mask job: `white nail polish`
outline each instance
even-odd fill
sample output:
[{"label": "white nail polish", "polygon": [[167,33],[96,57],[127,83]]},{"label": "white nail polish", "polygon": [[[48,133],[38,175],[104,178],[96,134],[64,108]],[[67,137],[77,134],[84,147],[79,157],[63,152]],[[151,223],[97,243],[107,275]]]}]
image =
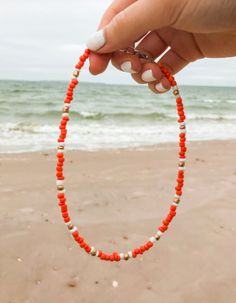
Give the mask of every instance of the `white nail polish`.
[{"label": "white nail polish", "polygon": [[149,69],[142,73],[141,77],[143,81],[148,82],[152,82],[156,80],[156,78],[154,77],[151,69]]},{"label": "white nail polish", "polygon": [[169,89],[167,89],[162,85],[162,83],[157,83],[155,87],[158,92],[165,92]]},{"label": "white nail polish", "polygon": [[130,61],[125,61],[127,62],[123,62],[120,67],[122,71],[133,74],[134,73],[138,73],[132,69],[132,65]]},{"label": "white nail polish", "polygon": [[90,50],[95,51],[96,51],[102,47],[106,42],[104,35],[104,31],[102,30],[100,30],[96,32],[87,40],[86,45]]}]

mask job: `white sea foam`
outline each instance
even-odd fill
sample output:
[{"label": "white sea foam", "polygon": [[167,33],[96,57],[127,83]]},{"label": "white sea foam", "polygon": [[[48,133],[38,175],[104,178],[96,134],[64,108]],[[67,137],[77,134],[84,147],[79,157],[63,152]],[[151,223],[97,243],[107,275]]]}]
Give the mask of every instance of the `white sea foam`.
[{"label": "white sea foam", "polygon": [[[75,99],[71,109],[72,113],[68,128],[67,149],[93,150],[111,148],[139,147],[167,142],[177,142],[178,136],[177,116],[173,97],[169,94],[158,96],[149,92],[145,87],[120,86],[96,84],[80,84],[79,97]],[[1,84],[0,80],[0,153],[13,152],[34,151],[50,149],[56,149],[59,130],[58,126],[61,114],[61,105],[63,101],[65,90],[65,83],[54,83],[8,82]],[[188,140],[219,140],[236,138],[236,89],[183,87],[183,92],[186,108]],[[6,94],[8,98],[6,103]]]},{"label": "white sea foam", "polygon": [[[87,125],[69,125],[68,132],[67,149],[94,150],[108,148],[117,148],[134,147],[169,142],[177,142],[178,138],[178,128],[176,123],[164,125],[160,124],[144,126],[132,126],[108,125],[106,127],[99,125],[99,122]],[[2,131],[2,135],[0,139],[0,152],[12,152],[35,151],[49,149],[55,149],[57,144],[57,137],[59,132],[57,126],[48,125],[40,126],[31,126],[30,132],[24,131],[19,131],[17,127],[11,124],[8,130]],[[193,122],[188,122],[188,136],[189,140],[203,140],[226,139],[231,139],[236,138],[236,126],[229,123],[220,124],[215,122],[206,124]]]}]

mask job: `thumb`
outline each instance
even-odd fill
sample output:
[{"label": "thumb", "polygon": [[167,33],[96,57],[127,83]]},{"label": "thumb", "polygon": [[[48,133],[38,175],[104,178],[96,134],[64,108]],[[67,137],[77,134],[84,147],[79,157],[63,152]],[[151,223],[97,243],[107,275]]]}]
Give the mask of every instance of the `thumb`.
[{"label": "thumb", "polygon": [[110,53],[120,49],[128,47],[138,40],[149,31],[170,25],[174,16],[178,14],[175,3],[179,1],[169,0],[139,0],[129,6],[120,12],[104,27],[89,38],[86,44],[88,48],[99,53]]}]

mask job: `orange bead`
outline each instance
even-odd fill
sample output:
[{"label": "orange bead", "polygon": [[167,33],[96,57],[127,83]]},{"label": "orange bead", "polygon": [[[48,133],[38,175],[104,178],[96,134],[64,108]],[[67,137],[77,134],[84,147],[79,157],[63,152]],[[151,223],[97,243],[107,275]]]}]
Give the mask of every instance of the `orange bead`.
[{"label": "orange bead", "polygon": [[85,62],[80,62],[74,67],[77,69],[81,69],[83,67],[84,63]]},{"label": "orange bead", "polygon": [[72,83],[76,85],[79,83],[78,79],[72,79],[71,82]]},{"label": "orange bead", "polygon": [[84,248],[85,244],[86,243],[82,242],[79,244],[81,248]]},{"label": "orange bead", "polygon": [[167,226],[163,226],[159,227],[159,230],[164,233],[168,228]]},{"label": "orange bead", "polygon": [[79,237],[79,235],[78,231],[74,231],[72,234],[76,241]]},{"label": "orange bead", "polygon": [[64,222],[67,223],[71,221],[70,217],[69,216],[65,218],[64,217]]},{"label": "orange bead", "polygon": [[67,205],[63,205],[61,208],[62,213],[63,212],[66,212],[67,210]]},{"label": "orange bead", "polygon": [[63,218],[67,218],[68,217],[68,213],[67,212],[63,212],[62,215]]}]

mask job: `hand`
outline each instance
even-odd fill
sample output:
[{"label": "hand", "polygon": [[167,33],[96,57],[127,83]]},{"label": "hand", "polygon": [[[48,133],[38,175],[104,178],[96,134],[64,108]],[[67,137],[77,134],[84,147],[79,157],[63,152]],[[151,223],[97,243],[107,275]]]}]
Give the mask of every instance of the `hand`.
[{"label": "hand", "polygon": [[131,73],[134,80],[140,83],[148,83],[150,89],[157,93],[164,92],[170,88],[168,81],[163,76],[157,64],[153,63],[146,63],[133,55],[121,53],[119,50],[136,44],[136,48],[146,52],[155,58],[162,56],[160,60],[170,71],[174,75],[191,62],[206,57],[210,58],[236,56],[236,0],[141,0],[137,1],[133,0],[115,0],[106,11],[99,25],[99,29],[103,29],[95,34],[87,43],[87,47],[97,52],[92,52],[90,56],[90,72],[95,75],[104,72],[110,60],[115,67],[121,70]]}]

